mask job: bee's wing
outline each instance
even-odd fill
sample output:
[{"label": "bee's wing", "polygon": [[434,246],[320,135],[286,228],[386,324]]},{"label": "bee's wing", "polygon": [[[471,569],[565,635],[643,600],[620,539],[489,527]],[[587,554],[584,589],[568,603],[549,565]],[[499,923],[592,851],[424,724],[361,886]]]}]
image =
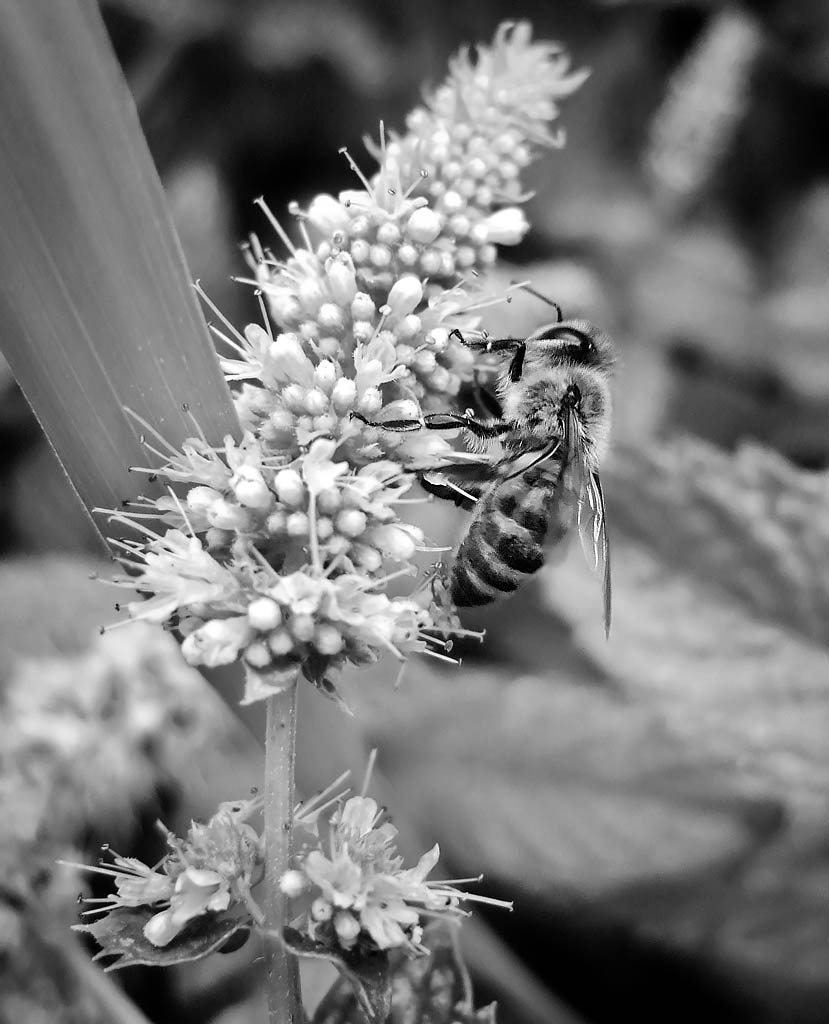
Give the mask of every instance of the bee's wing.
[{"label": "bee's wing", "polygon": [[[518,456],[513,456],[506,462],[512,467],[512,471],[502,477],[501,483],[511,480],[524,474],[534,467],[550,460],[563,448],[563,438],[555,438],[553,442],[546,448],[539,450],[534,449],[523,452]],[[564,466],[563,460],[560,466]]]},{"label": "bee's wing", "polygon": [[607,535],[605,506],[601,482],[597,472],[593,472],[586,476],[584,489],[578,505],[578,521],[580,538],[588,561],[602,583],[603,593],[605,633],[609,636],[611,621],[611,573],[609,543]]},{"label": "bee's wing", "polygon": [[581,426],[571,411],[565,418],[565,440],[568,444],[570,455],[571,486],[577,499],[577,517],[580,540],[588,563],[601,582],[603,590],[604,623],[606,635],[610,633],[612,596],[610,553],[606,527],[606,513],[603,492],[599,475],[586,464],[581,434]]}]

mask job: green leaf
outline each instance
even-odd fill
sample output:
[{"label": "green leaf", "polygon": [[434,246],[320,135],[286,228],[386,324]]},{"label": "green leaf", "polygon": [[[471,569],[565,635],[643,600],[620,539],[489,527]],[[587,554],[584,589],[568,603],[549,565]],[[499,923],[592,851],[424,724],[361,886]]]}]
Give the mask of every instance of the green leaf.
[{"label": "green leaf", "polygon": [[364,674],[353,691],[356,712],[374,743],[394,753],[385,768],[417,819],[429,822],[447,860],[469,874],[480,870],[515,900],[517,914],[551,910],[576,895],[687,950],[701,945],[730,966],[783,981],[813,979],[829,945],[829,898],[822,858],[829,838],[829,656],[829,477],[798,471],[774,454],[750,448],[733,457],[698,443],[619,454],[604,475],[614,567],[615,622],[609,642],[603,637],[600,590],[575,543],[565,563],[545,568],[537,585],[547,605],[570,624],[583,669],[564,631],[552,629],[550,615],[536,614],[534,631],[526,604],[505,602],[497,609],[489,638],[521,628],[532,672],[505,680],[504,673],[481,667],[439,673],[418,665],[408,686],[393,695],[385,680]]},{"label": "green leaf", "polygon": [[128,472],[131,465],[147,465],[150,457],[138,440],[142,431],[126,410],[147,420],[174,446],[195,433],[194,419],[212,442],[239,428],[165,205],[164,194],[141,132],[137,116],[94,3],[83,0],[3,0],[0,42],[0,114],[4,127],[0,144],[0,319],[4,354],[86,508],[114,508],[140,493],[158,493],[145,477]]},{"label": "green leaf", "polygon": [[[371,1024],[383,1024],[387,1019],[390,1007],[391,991],[388,953],[380,951],[367,952],[358,948],[352,951],[335,950],[321,943],[316,942],[292,928],[285,928],[284,936],[287,947],[298,956],[324,960],[334,964],[343,977],[343,1001],[353,1008],[353,1020],[362,1024],[367,1020]],[[319,1010],[315,1018],[316,1024],[319,1014]]]},{"label": "green leaf", "polygon": [[[429,951],[427,955],[412,958],[396,950],[392,955],[390,969],[391,1003],[387,1018],[388,1024],[496,1024],[495,1004],[479,1010],[474,1010],[470,979],[449,926],[435,923],[424,931],[423,943]],[[363,1024],[365,1019],[351,985],[346,979],[340,979],[321,1001],[313,1018],[313,1024]]]},{"label": "green leaf", "polygon": [[158,947],[149,942],[143,934],[144,926],[157,912],[148,907],[124,908],[116,909],[91,923],[72,926],[76,931],[92,935],[101,948],[93,959],[116,958],[104,969],[108,971],[135,965],[167,966],[199,960],[215,952],[220,952],[227,942],[238,941],[239,935],[249,931],[249,922],[229,915],[208,913],[192,920],[182,932],[167,946]]}]

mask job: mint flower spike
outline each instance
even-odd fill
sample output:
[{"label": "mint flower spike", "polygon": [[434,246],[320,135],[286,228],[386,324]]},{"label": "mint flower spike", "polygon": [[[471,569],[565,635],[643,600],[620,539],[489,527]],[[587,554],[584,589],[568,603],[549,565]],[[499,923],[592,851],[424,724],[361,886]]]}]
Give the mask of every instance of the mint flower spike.
[{"label": "mint flower spike", "polygon": [[[437,881],[427,879],[439,859],[438,845],[423,855],[414,867],[405,868],[396,848],[397,829],[385,817],[385,808],[379,808],[375,800],[365,795],[366,784],[361,794],[345,799],[344,793],[335,798],[335,808],[328,820],[325,839],[319,835],[318,814],[315,823],[314,842],[306,844],[296,858],[296,865],[280,878],[280,888],[290,898],[302,897],[307,906],[293,926],[301,937],[334,954],[361,948],[362,953],[399,948],[413,954],[425,952],[421,942],[424,917],[438,916],[454,918],[467,916],[460,906],[461,901],[479,901],[512,910],[512,903],[468,893],[455,886],[481,879],[477,878]],[[343,776],[320,796],[327,797],[339,784]]]},{"label": "mint flower spike", "polygon": [[385,593],[389,581],[416,573],[416,552],[432,550],[420,529],[401,520],[399,511],[418,469],[434,467],[455,454],[446,437],[429,430],[383,431],[384,420],[422,421],[425,411],[450,406],[473,371],[473,354],[457,335],[479,331],[479,313],[496,300],[473,295],[467,281],[496,259],[496,244],[515,244],[526,231],[519,174],[540,147],[561,144],[548,125],[558,114],[558,103],[578,87],[586,73],[568,73],[568,58],[557,44],[533,42],[528,24],[502,24],[490,45],[457,55],[447,80],[408,121],[408,133],[380,138],[378,173],[368,178],[348,156],[363,188],[314,198],[306,210],[289,207],[299,223],[300,244],[295,244],[262,199],[257,200],[288,254],[279,261],[253,238],[248,253],[263,319],[238,331],[196,283],[196,290],[215,318],[212,329],[224,347],[221,359],[245,434],[212,448],[198,432],[177,451],[144,422],[143,444],[161,467],[145,470],[185,489],[111,513],[111,521],[136,528],[142,538],[115,541],[129,575],[114,582],[150,595],[147,601],[128,604],[129,614],[175,628],[183,638],[182,651],[192,665],[218,666],[241,660],[246,666],[245,704],[282,693],[302,675],[327,696],[340,700],[335,683],[342,666],[371,664],[387,653],[403,663],[413,651],[448,659],[453,636],[465,633],[439,585],[397,598]]}]

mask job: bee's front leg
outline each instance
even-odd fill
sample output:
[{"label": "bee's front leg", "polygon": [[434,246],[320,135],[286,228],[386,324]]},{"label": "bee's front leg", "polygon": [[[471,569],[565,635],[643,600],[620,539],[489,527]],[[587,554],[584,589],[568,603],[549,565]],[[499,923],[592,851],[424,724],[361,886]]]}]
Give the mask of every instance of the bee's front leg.
[{"label": "bee's front leg", "polygon": [[499,353],[514,350],[514,354],[509,366],[509,377],[512,382],[518,382],[521,378],[526,351],[526,341],[522,339],[512,338],[492,339],[485,336],[481,340],[467,341],[457,327],[450,332],[450,336],[456,336],[465,346],[474,350],[489,353]]}]

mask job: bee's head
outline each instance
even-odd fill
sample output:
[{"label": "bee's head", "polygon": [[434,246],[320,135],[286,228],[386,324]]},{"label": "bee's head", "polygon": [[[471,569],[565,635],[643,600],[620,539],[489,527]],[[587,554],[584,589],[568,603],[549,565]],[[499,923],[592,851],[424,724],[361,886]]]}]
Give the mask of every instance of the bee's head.
[{"label": "bee's head", "polygon": [[599,369],[609,369],[615,360],[615,347],[609,336],[587,320],[570,320],[548,325],[541,328],[527,339],[536,353],[543,358],[548,358],[553,365],[589,366]]}]

